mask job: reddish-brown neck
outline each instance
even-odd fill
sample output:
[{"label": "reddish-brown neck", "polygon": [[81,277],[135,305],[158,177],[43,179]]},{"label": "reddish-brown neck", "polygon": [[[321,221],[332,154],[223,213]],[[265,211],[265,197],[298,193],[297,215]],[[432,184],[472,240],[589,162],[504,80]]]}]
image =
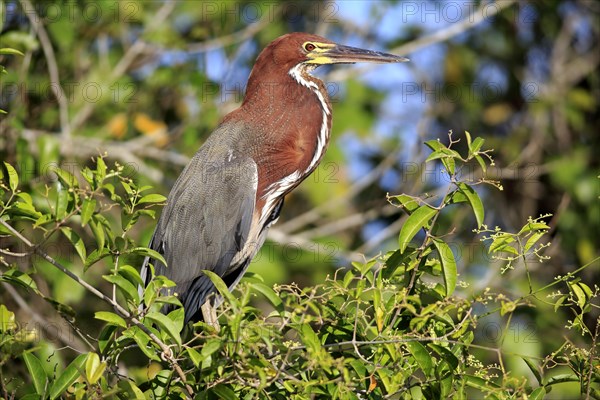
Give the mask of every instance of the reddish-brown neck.
[{"label": "reddish-brown neck", "polygon": [[[249,131],[244,144],[245,149],[254,159],[258,166],[259,179],[257,201],[270,193],[274,184],[294,174],[296,182],[284,191],[288,192],[305,178],[315,168],[323,154],[327,145],[331,123],[330,103],[326,91],[322,82],[306,73],[302,74],[301,83],[288,72],[292,67],[286,69],[272,62],[261,63],[259,59],[249,78],[245,98],[241,107],[225,119],[241,120],[248,126]],[[321,90],[321,99],[314,91]]]}]

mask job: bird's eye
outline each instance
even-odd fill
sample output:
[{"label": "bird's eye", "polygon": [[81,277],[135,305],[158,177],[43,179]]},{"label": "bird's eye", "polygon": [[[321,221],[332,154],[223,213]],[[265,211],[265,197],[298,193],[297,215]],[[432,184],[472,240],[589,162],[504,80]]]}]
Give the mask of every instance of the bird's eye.
[{"label": "bird's eye", "polygon": [[304,45],[304,49],[309,52],[314,50],[317,47],[313,44],[311,43],[305,43]]}]

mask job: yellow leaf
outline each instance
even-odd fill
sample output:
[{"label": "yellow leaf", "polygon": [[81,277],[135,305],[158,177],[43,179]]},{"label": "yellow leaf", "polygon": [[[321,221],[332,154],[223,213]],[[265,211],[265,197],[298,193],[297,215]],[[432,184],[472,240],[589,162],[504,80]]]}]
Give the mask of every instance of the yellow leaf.
[{"label": "yellow leaf", "polygon": [[155,142],[157,146],[165,146],[168,142],[167,127],[165,123],[161,121],[151,119],[147,114],[141,113],[136,113],[134,117],[134,127],[140,132],[145,135],[155,137]]},{"label": "yellow leaf", "polygon": [[373,391],[377,386],[377,382],[373,375],[372,374],[369,378],[370,382],[369,387],[367,393],[369,393]]},{"label": "yellow leaf", "polygon": [[489,125],[496,125],[500,124],[504,122],[513,114],[513,110],[508,103],[496,103],[486,108],[483,112],[483,120]]},{"label": "yellow leaf", "polygon": [[107,127],[109,132],[112,137],[119,138],[123,138],[127,131],[127,117],[125,113],[120,113],[112,117],[108,123]]}]

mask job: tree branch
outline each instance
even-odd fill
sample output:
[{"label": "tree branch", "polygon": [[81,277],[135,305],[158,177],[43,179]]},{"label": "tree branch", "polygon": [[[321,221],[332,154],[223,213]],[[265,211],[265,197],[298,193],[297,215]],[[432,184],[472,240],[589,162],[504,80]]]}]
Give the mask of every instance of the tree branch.
[{"label": "tree branch", "polygon": [[[493,8],[490,3],[483,2],[477,10],[459,22],[452,24],[445,28],[432,33],[409,42],[390,50],[390,52],[397,54],[407,55],[428,46],[446,41],[478,25],[486,19],[495,15],[514,4],[517,0],[505,0],[501,1],[496,1]],[[336,81],[345,80],[355,75],[362,74],[376,67],[376,64],[370,64],[359,68],[334,70],[329,75],[329,79]]]},{"label": "tree branch", "polygon": [[50,78],[50,88],[58,102],[62,139],[67,141],[71,136],[71,127],[69,117],[67,97],[61,85],[55,54],[53,50],[52,44],[47,32],[35,8],[29,0],[20,0],[25,12],[39,39],[46,59]]},{"label": "tree branch", "polygon": [[3,220],[0,220],[0,224],[7,229],[18,239],[53,266],[93,294],[99,298],[105,301],[109,304],[122,316],[128,319],[136,326],[148,335],[161,349],[165,358],[173,368],[185,386],[188,393],[186,397],[191,399],[194,394],[194,392],[190,385],[186,383],[186,378],[185,374],[173,356],[171,349],[159,338],[135,317],[128,311],[115,301],[79,277],[48,255],[13,228],[13,227]]}]

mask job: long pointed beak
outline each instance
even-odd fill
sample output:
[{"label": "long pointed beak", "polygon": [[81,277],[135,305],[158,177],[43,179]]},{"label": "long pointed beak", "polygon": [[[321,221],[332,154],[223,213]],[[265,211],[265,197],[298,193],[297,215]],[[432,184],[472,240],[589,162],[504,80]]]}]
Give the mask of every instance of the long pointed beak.
[{"label": "long pointed beak", "polygon": [[374,63],[388,63],[409,62],[408,58],[387,53],[340,45],[336,45],[322,54],[322,56],[330,59],[330,64],[363,62]]}]

